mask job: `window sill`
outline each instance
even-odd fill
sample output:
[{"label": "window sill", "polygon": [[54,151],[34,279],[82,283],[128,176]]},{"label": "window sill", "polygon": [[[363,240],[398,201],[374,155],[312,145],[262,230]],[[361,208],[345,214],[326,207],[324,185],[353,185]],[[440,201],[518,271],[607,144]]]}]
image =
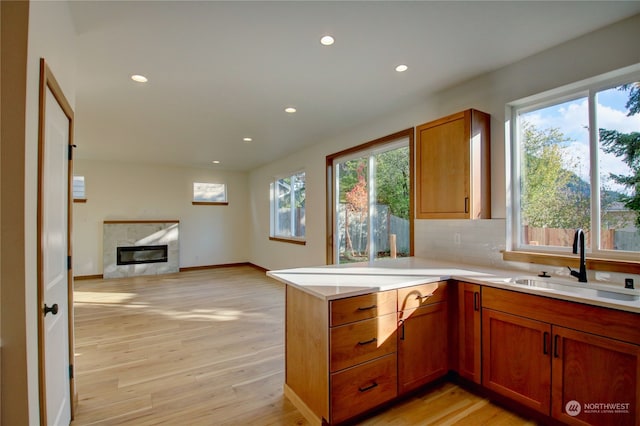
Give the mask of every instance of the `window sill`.
[{"label": "window sill", "polygon": [[73,201],[75,203],[86,203],[87,201],[87,199],[85,198],[74,198]]},{"label": "window sill", "polygon": [[196,201],[192,201],[192,205],[228,205],[229,203],[225,201],[226,202],[210,202]]},{"label": "window sill", "polygon": [[[520,251],[503,251],[503,260],[557,266],[569,266],[577,268],[579,261],[577,255],[568,255],[549,253],[530,252]],[[586,256],[586,269],[598,271],[626,273],[640,274],[640,261],[626,260],[618,260],[597,258]]]},{"label": "window sill", "polygon": [[293,239],[281,237],[269,237],[269,240],[274,241],[282,242],[300,245],[306,245],[306,241],[297,239]]}]

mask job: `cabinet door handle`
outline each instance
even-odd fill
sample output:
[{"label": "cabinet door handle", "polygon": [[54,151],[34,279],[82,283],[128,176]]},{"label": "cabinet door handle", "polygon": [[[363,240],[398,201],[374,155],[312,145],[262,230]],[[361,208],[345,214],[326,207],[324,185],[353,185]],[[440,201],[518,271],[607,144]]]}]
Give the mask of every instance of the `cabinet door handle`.
[{"label": "cabinet door handle", "polygon": [[429,298],[433,296],[434,294],[432,293],[427,295],[421,296],[423,295],[418,295],[416,296],[416,300],[420,300]]},{"label": "cabinet door handle", "polygon": [[548,355],[549,354],[548,349],[549,337],[549,332],[544,332],[543,335],[543,353],[544,355]]},{"label": "cabinet door handle", "polygon": [[375,304],[370,306],[364,307],[358,307],[357,309],[358,311],[362,311],[374,309],[378,306]]},{"label": "cabinet door handle", "polygon": [[365,392],[374,388],[378,386],[378,385],[374,380],[371,385],[364,387],[360,387],[357,389],[361,392]]},{"label": "cabinet door handle", "polygon": [[405,340],[405,327],[404,320],[400,320],[400,324],[401,330],[400,340]]},{"label": "cabinet door handle", "polygon": [[478,311],[480,310],[479,301],[479,292],[474,292],[474,311]]},{"label": "cabinet door handle", "polygon": [[361,345],[365,345],[373,343],[377,341],[377,337],[376,339],[375,337],[371,339],[363,342],[361,341],[360,341],[356,344]]},{"label": "cabinet door handle", "polygon": [[464,202],[464,211],[465,213],[469,213],[469,197],[465,197]]},{"label": "cabinet door handle", "polygon": [[559,357],[559,341],[560,337],[557,333],[554,337],[554,344],[553,355],[556,359],[557,358]]}]

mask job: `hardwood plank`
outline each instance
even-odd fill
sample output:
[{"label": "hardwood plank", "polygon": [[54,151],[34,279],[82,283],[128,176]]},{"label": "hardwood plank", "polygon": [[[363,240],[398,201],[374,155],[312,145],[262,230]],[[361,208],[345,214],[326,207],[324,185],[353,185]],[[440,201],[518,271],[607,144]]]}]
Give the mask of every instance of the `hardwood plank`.
[{"label": "hardwood plank", "polygon": [[[89,425],[290,425],[309,426],[308,422],[287,398],[283,396],[285,287],[254,267],[242,266],[191,271],[162,276],[84,280],[75,283],[76,376],[79,401],[72,426]],[[448,425],[483,424],[526,425],[530,423],[451,383],[426,390],[383,412],[377,412],[360,422],[365,425],[404,425],[433,424]]]}]

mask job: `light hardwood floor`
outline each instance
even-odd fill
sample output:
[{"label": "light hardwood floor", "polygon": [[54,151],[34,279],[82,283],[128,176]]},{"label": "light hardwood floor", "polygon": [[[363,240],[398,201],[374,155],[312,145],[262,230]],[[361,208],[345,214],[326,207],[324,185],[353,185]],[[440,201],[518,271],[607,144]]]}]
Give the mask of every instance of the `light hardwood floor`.
[{"label": "light hardwood floor", "polygon": [[[159,276],[104,280],[75,281],[76,379],[79,401],[73,425],[309,425],[282,393],[284,378],[284,286],[267,277],[264,272],[249,266],[239,266]],[[533,424],[451,383],[446,383],[415,396],[360,422],[364,425],[529,425]]]}]

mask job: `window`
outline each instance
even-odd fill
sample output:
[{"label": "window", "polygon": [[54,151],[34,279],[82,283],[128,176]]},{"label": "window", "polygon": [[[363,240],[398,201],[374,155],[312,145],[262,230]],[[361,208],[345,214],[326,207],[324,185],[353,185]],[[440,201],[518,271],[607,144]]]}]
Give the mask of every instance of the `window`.
[{"label": "window", "polygon": [[328,174],[332,182],[329,197],[332,238],[331,251],[328,255],[330,263],[346,263],[368,261],[384,258],[410,256],[412,252],[412,200],[413,128],[327,157]]},{"label": "window", "polygon": [[599,82],[576,86],[570,90],[558,91],[552,96],[541,97],[532,101],[513,105],[511,118],[513,125],[511,247],[515,250],[550,252],[571,252],[575,229],[581,228],[585,231],[587,248],[599,258],[614,259],[637,258],[640,246],[640,76],[637,72],[615,80],[602,78]]},{"label": "window", "polygon": [[227,197],[226,184],[222,183],[205,183],[193,182],[193,205],[228,205]]},{"label": "window", "polygon": [[305,172],[299,172],[289,176],[275,179],[271,184],[271,228],[270,235],[272,239],[281,239],[288,240],[292,242],[304,242],[305,234],[305,197]]},{"label": "window", "polygon": [[86,202],[85,183],[85,176],[73,176],[72,189],[72,196],[74,202]]}]

